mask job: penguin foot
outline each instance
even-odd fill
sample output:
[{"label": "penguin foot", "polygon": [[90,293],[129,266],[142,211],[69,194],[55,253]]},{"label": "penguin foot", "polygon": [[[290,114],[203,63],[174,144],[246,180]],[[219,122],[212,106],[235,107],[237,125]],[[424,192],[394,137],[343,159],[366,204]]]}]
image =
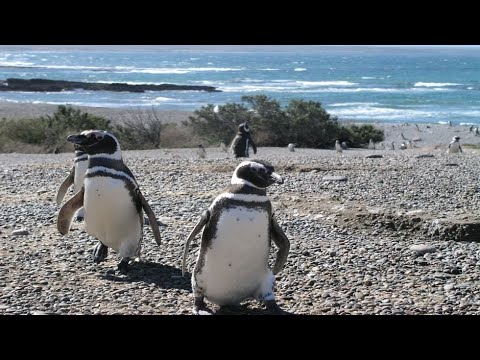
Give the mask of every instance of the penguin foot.
[{"label": "penguin foot", "polygon": [[266,300],[268,301],[264,301],[266,308],[271,314],[276,315],[285,315],[289,314],[289,313],[281,309],[275,301],[276,300]]},{"label": "penguin foot", "polygon": [[123,258],[119,264],[117,266],[120,273],[125,274],[128,272],[128,264],[130,259],[128,258]]},{"label": "penguin foot", "polygon": [[192,311],[194,315],[213,315],[213,313],[206,305],[204,301],[203,297],[196,297],[194,302],[194,306]]},{"label": "penguin foot", "polygon": [[99,263],[103,261],[107,257],[108,253],[108,247],[99,242],[96,246],[93,253],[94,257],[94,262],[98,264]]}]

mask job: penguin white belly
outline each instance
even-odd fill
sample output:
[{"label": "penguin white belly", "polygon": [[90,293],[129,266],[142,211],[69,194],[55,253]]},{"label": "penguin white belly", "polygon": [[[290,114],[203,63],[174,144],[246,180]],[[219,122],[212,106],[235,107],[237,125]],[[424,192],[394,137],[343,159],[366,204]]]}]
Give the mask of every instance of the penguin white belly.
[{"label": "penguin white belly", "polygon": [[449,148],[449,153],[458,153],[459,151],[459,143],[457,142],[453,143],[452,143]]},{"label": "penguin white belly", "polygon": [[87,233],[95,237],[108,247],[113,249],[122,257],[134,257],[138,256],[142,234],[142,228],[139,215],[135,206],[123,181],[103,176],[99,176],[91,178],[85,178],[84,182],[85,186],[84,205],[85,211],[85,229]]},{"label": "penguin white belly", "polygon": [[208,300],[219,305],[237,304],[246,299],[254,296],[264,286],[266,279],[271,277],[271,271],[268,266],[269,244],[269,219],[267,211],[237,207],[224,210],[220,216],[217,225],[217,231],[208,250],[205,254],[205,262],[201,272],[197,274],[197,282],[205,291],[205,295]]}]

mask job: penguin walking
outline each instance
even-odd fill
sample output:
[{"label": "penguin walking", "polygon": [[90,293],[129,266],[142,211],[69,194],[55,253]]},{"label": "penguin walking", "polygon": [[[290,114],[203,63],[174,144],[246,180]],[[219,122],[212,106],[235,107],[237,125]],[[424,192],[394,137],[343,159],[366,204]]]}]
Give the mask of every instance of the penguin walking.
[{"label": "penguin walking", "polygon": [[85,229],[88,234],[96,237],[99,241],[94,250],[94,261],[98,263],[104,260],[108,253],[108,248],[115,250],[122,259],[118,266],[119,270],[123,273],[127,271],[129,259],[140,256],[141,243],[143,236],[143,221],[142,207],[147,215],[156,241],[159,246],[161,240],[157,220],[148,203],[141,192],[137,183],[132,173],[123,161],[119,142],[113,135],[105,131],[97,130],[87,130],[78,135],[70,135],[66,140],[80,146],[88,155],[88,165],[84,180],[83,187],[69,200],[62,207],[58,215],[57,228],[62,235],[68,234],[74,213],[83,206],[85,210]]},{"label": "penguin walking", "polygon": [[336,140],[335,144],[335,148],[337,153],[342,153],[343,151],[343,149],[340,143],[339,144],[339,140]]},{"label": "penguin walking", "polygon": [[460,138],[459,136],[454,136],[448,147],[447,152],[448,154],[459,153],[463,153],[463,151],[459,142]]},{"label": "penguin walking", "polygon": [[289,143],[287,147],[290,152],[295,152],[295,150],[296,144],[292,143]]},{"label": "penguin walking", "polygon": [[[56,197],[56,202],[59,207],[62,202],[69,187],[73,184],[74,186],[74,192],[75,194],[82,188],[85,175],[86,170],[87,172],[88,159],[88,155],[85,151],[81,150],[80,146],[74,143],[75,151],[74,165],[72,168],[68,176],[64,180],[60,186],[57,192]],[[84,209],[85,208],[81,207],[76,214],[76,220],[81,222],[84,218]]]},{"label": "penguin walking", "polygon": [[250,132],[250,128],[247,121],[238,126],[238,132],[233,140],[231,145],[231,149],[235,157],[235,158],[244,157],[249,157],[249,147],[251,146],[255,155],[257,152],[257,148],[251,136]]},{"label": "penguin walking", "polygon": [[[185,243],[182,267],[182,274],[184,274],[189,245],[192,239],[203,229],[200,251],[191,278],[194,300],[193,314],[206,314],[212,312],[207,307],[204,299],[221,306],[236,305],[245,300],[252,297],[265,303],[268,310],[278,313],[283,313],[275,301],[273,287],[276,274],[283,268],[289,252],[290,242],[278,224],[274,216],[271,203],[266,195],[266,188],[274,183],[283,184],[283,178],[275,172],[271,164],[260,160],[242,162],[236,167],[229,186],[219,195],[214,200],[189,235]],[[272,239],[278,248],[273,271],[269,268],[268,261],[271,244]]]}]

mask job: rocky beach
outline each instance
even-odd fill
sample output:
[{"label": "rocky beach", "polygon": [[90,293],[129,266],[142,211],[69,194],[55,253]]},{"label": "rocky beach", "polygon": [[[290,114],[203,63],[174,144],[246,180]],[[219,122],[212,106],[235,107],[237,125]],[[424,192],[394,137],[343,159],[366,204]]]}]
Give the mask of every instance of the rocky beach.
[{"label": "rocky beach", "polygon": [[[384,125],[386,150],[349,149],[340,154],[334,151],[297,148],[293,153],[284,148],[260,148],[253,157],[270,161],[285,179],[284,185],[273,185],[267,190],[280,225],[290,239],[291,249],[285,268],[276,276],[276,296],[278,304],[288,313],[310,315],[333,314],[480,314],[480,151],[466,146],[463,154],[446,155],[446,147],[453,136],[461,136],[461,144],[479,144],[480,139],[466,126],[396,124]],[[84,232],[84,222],[74,222],[68,236],[61,236],[55,227],[59,208],[55,202],[56,191],[72,166],[73,154],[0,154],[0,314],[143,314],[147,315],[190,314],[193,302],[189,273],[181,277],[181,260],[184,241],[198,219],[214,198],[229,183],[233,169],[240,162],[218,148],[207,148],[207,156],[201,159],[193,149],[165,149],[123,152],[124,160],[136,177],[143,193],[161,222],[162,245],[156,245],[150,228],[145,226],[142,255],[126,276],[116,270],[118,258],[112,250],[104,263],[93,264],[92,253],[96,240]],[[268,314],[262,305],[250,299],[231,314]],[[189,253],[188,268],[192,272],[200,239],[198,235]],[[414,148],[398,150],[403,138],[412,140]],[[271,259],[272,265],[276,250],[272,244]],[[394,151],[389,146],[393,140],[396,146]]]}]

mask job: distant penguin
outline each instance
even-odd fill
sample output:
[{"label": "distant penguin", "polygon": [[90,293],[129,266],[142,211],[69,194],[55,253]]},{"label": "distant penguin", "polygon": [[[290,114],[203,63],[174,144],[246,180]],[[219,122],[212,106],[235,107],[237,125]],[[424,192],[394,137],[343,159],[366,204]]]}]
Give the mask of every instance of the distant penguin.
[{"label": "distant penguin", "polygon": [[401,151],[402,150],[406,150],[407,148],[407,146],[405,142],[402,142],[399,147]]},{"label": "distant penguin", "polygon": [[469,132],[472,132],[474,127],[472,124],[469,129]]},{"label": "distant penguin", "polygon": [[98,263],[104,260],[108,253],[108,248],[114,249],[122,259],[118,266],[119,270],[123,273],[127,271],[129,259],[140,256],[141,243],[143,236],[143,227],[144,223],[142,209],[146,212],[156,241],[160,245],[160,234],[156,217],[140,190],[138,185],[131,171],[123,162],[119,142],[113,135],[105,131],[97,130],[87,130],[78,135],[70,135],[66,140],[80,146],[88,155],[88,167],[85,175],[83,187],[69,200],[62,207],[58,215],[57,228],[62,235],[68,234],[73,216],[76,210],[83,206],[85,207],[85,231],[99,240],[94,252],[94,261]]},{"label": "distant penguin", "polygon": [[[82,150],[78,144],[74,144],[75,152],[74,165],[71,170],[68,176],[64,180],[60,186],[57,192],[56,199],[57,205],[60,206],[69,187],[73,184],[74,186],[74,195],[82,188],[85,175],[86,170],[87,172],[88,158],[88,154]],[[76,220],[81,222],[84,218],[84,209],[83,207],[78,210],[76,216]]]},{"label": "distant penguin", "polygon": [[197,156],[198,154],[199,158],[203,158],[202,159],[206,157],[206,151],[202,144],[198,145],[197,152]]},{"label": "distant penguin", "polygon": [[[275,172],[272,165],[264,161],[243,161],[236,167],[229,186],[216,197],[189,235],[185,243],[182,270],[184,275],[189,246],[192,239],[203,229],[200,251],[191,278],[194,300],[193,313],[198,314],[211,313],[206,304],[204,298],[218,305],[236,305],[249,298],[254,298],[265,303],[268,310],[282,313],[275,301],[273,288],[276,274],[282,269],[289,253],[290,242],[278,224],[273,213],[271,203],[266,194],[266,188],[274,183],[283,184],[283,178]],[[278,249],[272,273],[268,263],[272,239]]]},{"label": "distant penguin", "polygon": [[391,150],[395,150],[394,142],[392,140],[391,145]]},{"label": "distant penguin", "polygon": [[448,121],[449,126],[452,127],[453,125],[451,121]]},{"label": "distant penguin", "polygon": [[384,142],[381,142],[379,146],[380,151],[381,150],[385,150],[385,146]]},{"label": "distant penguin", "polygon": [[373,150],[375,149],[375,145],[372,139],[370,139],[369,142],[368,149]]},{"label": "distant penguin", "polygon": [[220,150],[223,152],[228,152],[228,148],[224,141],[221,141],[220,144]]},{"label": "distant penguin", "polygon": [[347,150],[348,148],[347,144],[344,140],[341,144],[341,146],[343,150]]},{"label": "distant penguin", "polygon": [[448,154],[459,153],[463,153],[459,140],[460,140],[460,137],[456,136],[455,135],[452,139],[452,140],[448,146],[447,152]]},{"label": "distant penguin", "polygon": [[291,152],[295,152],[295,148],[296,144],[292,143],[289,143],[288,146],[287,145],[289,151]]},{"label": "distant penguin", "polygon": [[339,142],[339,140],[336,140],[335,145],[335,149],[337,153],[342,153],[343,151],[343,149]]},{"label": "distant penguin", "polygon": [[249,157],[249,147],[251,146],[255,155],[257,152],[257,148],[251,136],[250,132],[250,128],[247,121],[238,126],[238,132],[232,142],[231,148],[232,152],[236,158],[243,157]]},{"label": "distant penguin", "polygon": [[476,136],[480,136],[479,128],[477,127],[475,130],[475,134]]},{"label": "distant penguin", "polygon": [[213,108],[213,112],[216,113],[220,112],[219,111],[219,106],[217,105]]}]

